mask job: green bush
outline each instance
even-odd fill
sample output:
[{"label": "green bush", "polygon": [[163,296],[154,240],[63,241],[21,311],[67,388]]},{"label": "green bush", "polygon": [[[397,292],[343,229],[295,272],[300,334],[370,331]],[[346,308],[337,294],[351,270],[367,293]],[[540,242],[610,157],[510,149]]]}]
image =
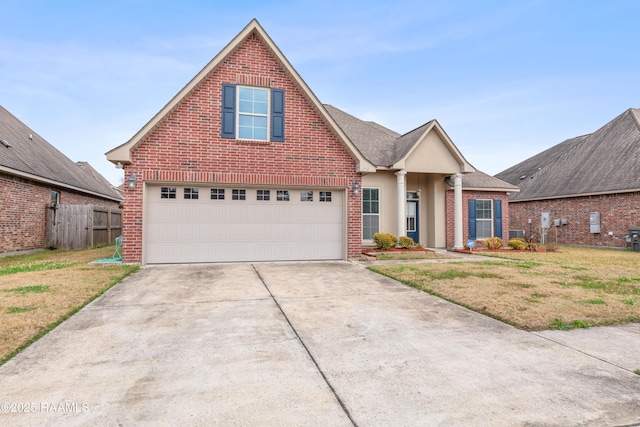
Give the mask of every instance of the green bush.
[{"label": "green bush", "polygon": [[483,241],[484,245],[490,250],[495,250],[499,249],[503,247],[503,242],[501,238],[497,237],[490,237],[492,238],[488,238]]},{"label": "green bush", "polygon": [[388,249],[395,246],[398,241],[397,237],[393,234],[389,233],[374,233],[373,239],[375,243],[377,248],[384,250]]},{"label": "green bush", "polygon": [[402,248],[409,249],[413,248],[415,245],[415,243],[412,238],[411,238],[407,236],[401,236],[399,239],[399,244]]},{"label": "green bush", "polygon": [[513,249],[516,250],[521,250],[526,249],[527,245],[524,239],[520,238],[513,238],[508,241],[508,246]]}]

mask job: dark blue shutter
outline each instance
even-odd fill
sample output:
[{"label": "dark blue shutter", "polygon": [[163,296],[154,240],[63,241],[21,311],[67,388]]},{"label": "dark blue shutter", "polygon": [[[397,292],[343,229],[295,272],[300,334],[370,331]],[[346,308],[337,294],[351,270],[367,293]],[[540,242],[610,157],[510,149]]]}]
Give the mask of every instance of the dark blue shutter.
[{"label": "dark blue shutter", "polygon": [[271,115],[271,141],[276,142],[284,142],[284,90],[280,89],[271,89],[272,94]]},{"label": "dark blue shutter", "polygon": [[468,221],[469,235],[469,239],[474,240],[476,239],[476,199],[468,199]]},{"label": "dark blue shutter", "polygon": [[502,239],[502,200],[494,200],[494,236]]},{"label": "dark blue shutter", "polygon": [[224,138],[235,138],[235,105],[236,101],[235,92],[236,87],[232,84],[222,84],[222,125],[221,136]]}]

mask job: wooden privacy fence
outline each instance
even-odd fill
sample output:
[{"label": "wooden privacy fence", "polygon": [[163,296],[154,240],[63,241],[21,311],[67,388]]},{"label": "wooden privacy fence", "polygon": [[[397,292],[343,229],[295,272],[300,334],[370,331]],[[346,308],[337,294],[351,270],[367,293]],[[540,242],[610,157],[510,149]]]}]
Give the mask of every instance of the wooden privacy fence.
[{"label": "wooden privacy fence", "polygon": [[113,243],[121,233],[121,209],[90,205],[58,205],[47,209],[46,227],[47,237],[46,248],[67,249],[88,249]]}]

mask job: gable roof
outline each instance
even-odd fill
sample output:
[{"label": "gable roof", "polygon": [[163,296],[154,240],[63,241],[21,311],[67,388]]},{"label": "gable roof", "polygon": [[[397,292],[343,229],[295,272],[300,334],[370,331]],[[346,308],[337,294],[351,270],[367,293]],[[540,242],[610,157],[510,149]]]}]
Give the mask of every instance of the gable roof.
[{"label": "gable roof", "polygon": [[[509,183],[489,175],[483,172],[476,170],[476,172],[466,174],[462,174],[462,186],[463,190],[475,191],[473,190],[482,191],[494,191],[515,193],[520,191],[518,187]],[[454,188],[454,181],[449,177],[447,177],[446,182],[450,187]]]},{"label": "gable roof", "polygon": [[472,172],[476,170],[467,161],[450,139],[444,130],[436,120],[432,120],[413,130],[403,135],[399,134],[373,122],[363,121],[331,105],[324,105],[328,112],[354,143],[360,151],[370,162],[379,167],[388,168],[403,169],[403,163],[429,132],[434,131],[438,133],[449,151],[460,165],[462,172]]},{"label": "gable roof", "polygon": [[349,152],[356,162],[358,172],[375,172],[375,168],[359,151],[349,138],[335,122],[311,90],[255,18],[228,44],[177,94],[146,124],[127,142],[111,150],[106,153],[107,159],[112,162],[131,163],[131,151],[140,143],[186,98],[212,73],[218,68],[232,52],[242,44],[244,40],[252,35],[256,35],[273,55],[293,82],[307,99],[310,104],[342,143],[345,149]]},{"label": "gable roof", "polygon": [[18,176],[35,181],[47,183],[92,195],[121,202],[121,197],[113,188],[110,183],[86,162],[75,163],[68,158],[8,111],[0,105],[0,139],[8,143],[0,145],[0,172]]},{"label": "gable roof", "polygon": [[540,200],[567,197],[640,191],[640,125],[640,109],[629,109],[593,133],[569,139],[546,150],[496,175],[496,177],[520,187],[521,192],[511,196],[510,201]]}]

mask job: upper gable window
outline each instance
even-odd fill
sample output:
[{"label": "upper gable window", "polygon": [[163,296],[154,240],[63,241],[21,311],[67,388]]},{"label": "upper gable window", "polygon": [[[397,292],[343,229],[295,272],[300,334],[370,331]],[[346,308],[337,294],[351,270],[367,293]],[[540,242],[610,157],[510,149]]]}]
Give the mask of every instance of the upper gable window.
[{"label": "upper gable window", "polygon": [[222,110],[221,137],[226,138],[272,142],[284,142],[284,93],[282,89],[258,87],[238,86],[230,84],[222,84]]},{"label": "upper gable window", "polygon": [[267,141],[268,129],[268,108],[269,110],[268,95],[269,91],[265,89],[242,87],[238,87],[238,135],[239,139],[243,139]]}]

